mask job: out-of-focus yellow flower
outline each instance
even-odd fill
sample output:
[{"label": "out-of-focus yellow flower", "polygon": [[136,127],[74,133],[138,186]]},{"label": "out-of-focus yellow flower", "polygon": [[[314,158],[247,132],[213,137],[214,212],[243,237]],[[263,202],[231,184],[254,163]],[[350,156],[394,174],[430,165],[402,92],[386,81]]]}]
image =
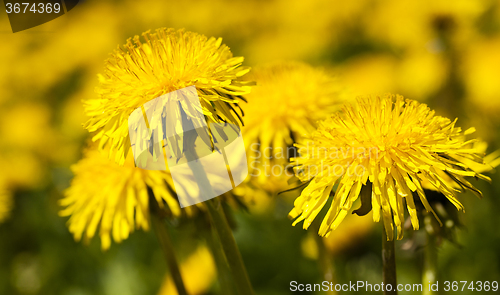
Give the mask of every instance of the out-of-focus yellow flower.
[{"label": "out-of-focus yellow flower", "polygon": [[488,112],[493,112],[496,118],[500,109],[500,84],[496,78],[496,69],[500,68],[500,37],[492,40],[483,40],[472,45],[469,54],[463,56],[465,60],[462,71],[465,78],[465,85],[469,99],[479,108]]},{"label": "out-of-focus yellow flower", "polygon": [[[217,273],[214,260],[209,250],[205,247],[201,246],[180,265],[180,271],[187,291],[189,295],[205,294],[214,281]],[[158,294],[161,295],[174,295],[179,294],[170,275],[168,275],[165,280]]]},{"label": "out-of-focus yellow flower", "polygon": [[426,50],[417,49],[419,50],[409,50],[396,65],[396,70],[393,77],[396,83],[396,88],[408,97],[412,97],[427,98],[438,91],[444,84],[449,74],[447,61],[440,56]]},{"label": "out-of-focus yellow flower", "polygon": [[33,103],[20,103],[4,109],[5,111],[0,120],[0,135],[1,133],[0,145],[15,149],[21,149],[35,151],[49,156],[53,153],[56,146],[56,138],[55,131],[50,123],[52,113],[46,105]]},{"label": "out-of-focus yellow flower", "polygon": [[[168,171],[146,170],[135,167],[132,155],[129,156],[123,167],[112,161],[97,150],[92,149],[85,151],[85,157],[71,168],[75,175],[70,187],[65,191],[65,197],[59,201],[64,208],[60,213],[61,216],[71,216],[68,222],[70,231],[78,242],[83,236],[87,239],[93,238],[99,226],[99,235],[101,239],[102,248],[106,250],[111,246],[111,235],[116,242],[120,242],[128,237],[135,228],[139,229],[148,230],[150,226],[149,216],[150,212],[148,188],[152,190],[154,197],[162,209],[166,205],[173,216],[180,216],[182,212],[176,197],[172,192],[173,184]],[[193,208],[187,206],[185,213],[190,215]]]},{"label": "out-of-focus yellow flower", "polygon": [[147,102],[164,94],[192,85],[197,88],[204,114],[213,122],[228,122],[239,124],[234,107],[238,106],[239,100],[238,96],[249,93],[251,83],[238,79],[250,70],[246,67],[241,67],[244,57],[233,57],[229,48],[222,44],[222,39],[208,38],[202,35],[182,30],[165,29],[161,28],[154,33],[147,32],[142,35],[146,42],[141,42],[139,36],[129,39],[123,48],[118,48],[106,63],[105,75],[99,75],[100,85],[96,90],[99,98],[84,100],[86,114],[91,117],[85,126],[91,132],[98,131],[93,140],[100,140],[100,149],[108,143],[110,156],[122,165],[130,147],[128,131],[128,117],[135,109]]},{"label": "out-of-focus yellow flower", "polygon": [[50,123],[52,114],[49,108],[45,104],[26,102],[11,103],[2,108],[3,114],[0,120],[0,150],[2,150],[0,157],[0,166],[10,168],[0,170],[0,182],[10,188],[33,188],[41,185],[47,172],[46,161],[54,156],[56,148],[58,148],[57,135]]},{"label": "out-of-focus yellow flower", "polygon": [[250,63],[268,62],[279,59],[318,60],[331,53],[332,45],[340,43],[346,29],[357,23],[361,11],[367,10],[365,6],[367,0],[335,2],[335,9],[332,9],[332,2],[323,0],[297,1],[276,0],[263,2],[256,1],[257,9],[253,11],[253,21],[249,26],[255,31],[249,36],[251,40],[243,50]]},{"label": "out-of-focus yellow flower", "polygon": [[340,82],[344,85],[351,96],[356,97],[365,93],[380,93],[384,91],[395,91],[397,88],[396,82],[397,62],[396,58],[388,55],[363,55],[351,58],[338,68]]},{"label": "out-of-focus yellow flower", "polygon": [[192,2],[176,1],[163,2],[153,1],[127,1],[123,10],[129,13],[131,18],[137,19],[138,26],[145,27],[154,27],[165,23],[165,19],[169,20],[169,25],[173,27],[184,27],[207,35],[224,36],[226,41],[241,50],[248,62],[255,64],[283,59],[317,60],[330,53],[332,44],[339,44],[340,37],[345,35],[345,28],[357,23],[362,11],[367,11],[368,0],[352,1],[347,1],[335,3],[335,9],[331,9],[331,2],[326,0],[296,1],[277,0],[269,1],[247,1],[213,0]]},{"label": "out-of-focus yellow flower", "polygon": [[74,141],[87,137],[88,133],[82,125],[88,118],[85,114],[82,102],[84,100],[94,96],[95,92],[94,90],[97,85],[97,82],[94,75],[86,75],[83,79],[82,84],[83,84],[81,89],[75,93],[65,101],[61,109],[60,128],[60,133],[66,138],[68,138]]},{"label": "out-of-focus yellow flower", "polygon": [[474,23],[484,10],[488,8],[488,0],[482,1],[477,1],[459,0],[454,2],[454,5],[449,5],[449,2],[445,0],[429,1],[412,0],[403,2],[394,0],[373,3],[369,12],[370,17],[363,19],[364,23],[363,26],[369,36],[376,40],[381,40],[387,42],[400,48],[411,48],[424,47],[432,42],[439,37],[439,19],[444,17],[450,19],[453,23],[454,28],[460,32],[456,37],[462,40],[470,39],[471,32],[470,28],[474,27]]},{"label": "out-of-focus yellow flower", "polygon": [[12,205],[12,197],[11,193],[6,190],[5,189],[0,187],[0,223],[4,221],[9,215]]},{"label": "out-of-focus yellow flower", "polygon": [[[254,1],[241,1],[219,0],[203,1],[191,2],[177,1],[160,2],[152,0],[138,1],[128,1],[127,8],[123,10],[129,13],[144,27],[154,27],[160,24],[164,24],[167,18],[171,27],[184,27],[197,32],[201,32],[207,35],[222,35],[226,36],[235,35],[236,38],[242,38],[249,37],[249,34],[259,28],[259,24],[270,18],[272,13],[262,7],[268,8],[270,3],[261,3]],[[225,17],[218,17],[223,14]],[[155,6],[155,10],[150,8]]]},{"label": "out-of-focus yellow flower", "polygon": [[[98,63],[102,66],[102,60],[107,56],[110,46],[114,46],[121,38],[120,34],[123,30],[123,23],[131,20],[116,11],[121,8],[116,4],[103,2],[95,2],[93,5],[79,6],[77,10],[72,10],[69,18],[63,17],[32,29],[13,34],[5,35],[4,42],[10,46],[2,46],[0,62],[5,70],[0,71],[0,102],[4,95],[11,100],[31,98],[40,98],[45,99],[53,94],[53,88],[58,86],[58,83],[66,82],[73,77],[77,77],[79,72],[88,71],[88,66]],[[93,41],[82,45],[82,38]],[[115,17],[108,17],[111,13]]]},{"label": "out-of-focus yellow flower", "polygon": [[41,187],[48,174],[48,164],[64,156],[68,145],[63,144],[63,138],[57,132],[52,123],[54,114],[47,105],[41,103],[21,101],[17,102],[12,101],[1,107],[3,114],[0,120],[0,149],[2,153],[0,156],[0,165],[3,167],[10,167],[9,170],[3,169],[0,173],[0,182],[4,182],[9,188],[14,189],[18,187],[27,188]]},{"label": "out-of-focus yellow flower", "polygon": [[10,149],[2,154],[0,157],[0,167],[10,167],[7,169],[1,169],[0,174],[0,181],[10,188],[28,188],[30,189],[40,187],[45,183],[47,172],[47,168],[37,155],[29,151],[21,149],[20,150]]},{"label": "out-of-focus yellow flower", "polygon": [[255,68],[249,77],[257,82],[257,86],[253,89],[251,94],[247,95],[248,102],[245,106],[245,126],[242,130],[247,147],[249,160],[251,166],[252,174],[259,174],[258,178],[263,182],[267,182],[270,175],[276,173],[280,177],[283,173],[273,171],[274,165],[283,165],[287,163],[290,155],[293,150],[292,144],[299,138],[315,129],[317,121],[325,118],[331,113],[338,109],[341,102],[340,95],[340,88],[335,80],[324,70],[299,62],[279,62]]},{"label": "out-of-focus yellow flower", "polygon": [[[1,47],[0,62],[3,69],[0,73],[0,105],[2,116],[0,120],[0,148],[3,153],[2,163],[9,163],[17,172],[7,176],[9,184],[30,188],[44,184],[36,182],[46,177],[51,165],[64,166],[75,161],[80,152],[82,135],[81,131],[86,132],[80,121],[76,124],[64,124],[76,122],[63,122],[65,113],[61,115],[58,111],[66,109],[59,104],[66,104],[64,100],[78,90],[84,75],[89,75],[95,80],[94,67],[98,64],[102,68],[102,61],[108,53],[110,46],[114,46],[121,38],[119,34],[123,29],[122,23],[125,17],[115,13],[115,18],[104,17],[116,12],[117,4],[107,3],[97,3],[90,6],[83,6],[71,12],[71,21],[65,17],[47,23],[32,29],[14,34],[5,35],[4,43],[10,45]],[[83,117],[85,121],[89,117],[78,116],[73,109],[68,116],[74,120]],[[82,38],[94,41],[82,46]],[[65,133],[60,130],[73,129]],[[27,165],[26,168],[16,166]]]},{"label": "out-of-focus yellow flower", "polygon": [[291,61],[280,61],[257,67],[249,74],[249,78],[257,83],[250,94],[246,96],[248,103],[244,105],[245,115],[245,125],[242,130],[247,151],[247,155],[251,176],[246,183],[234,189],[233,193],[242,197],[251,209],[258,212],[264,211],[269,205],[271,200],[269,196],[286,189],[287,181],[293,174],[291,167],[287,167],[289,158],[295,155],[295,149],[292,144],[304,134],[312,132],[315,128],[317,121],[325,118],[339,107],[341,101],[339,84],[327,71],[301,62]]},{"label": "out-of-focus yellow flower", "polygon": [[336,71],[339,73],[340,82],[345,86],[347,91],[354,97],[367,93],[402,92],[411,97],[418,97],[427,98],[438,90],[445,82],[448,72],[448,66],[445,60],[438,55],[429,52],[425,49],[409,50],[400,57],[396,57],[388,54],[365,54],[352,57],[337,67]]},{"label": "out-of-focus yellow flower", "polygon": [[424,48],[418,48],[414,50],[408,50],[399,57],[388,54],[364,54],[351,57],[343,63],[336,67],[340,81],[345,86],[347,91],[354,97],[367,93],[401,92],[410,97],[419,97],[426,99],[439,90],[446,81],[448,73],[448,62],[439,55],[430,52]]},{"label": "out-of-focus yellow flower", "polygon": [[[456,197],[458,192],[469,190],[481,197],[481,192],[465,179],[470,176],[490,181],[490,178],[479,173],[468,162],[487,167],[479,150],[473,147],[474,140],[465,140],[466,135],[473,133],[474,127],[462,132],[461,128],[455,126],[456,122],[436,115],[426,105],[398,96],[388,94],[383,97],[371,97],[359,98],[355,104],[346,104],[340,112],[321,122],[319,128],[305,141],[298,145],[300,157],[294,159],[296,175],[303,181],[310,181],[295,202],[295,207],[290,213],[290,217],[295,218],[294,225],[304,220],[303,229],[307,229],[328,200],[334,185],[338,184],[331,206],[319,229],[320,236],[327,236],[341,223],[357,199],[361,199],[362,207],[370,206],[373,211],[373,219],[377,222],[382,218],[388,239],[393,239],[395,222],[399,240],[403,237],[402,230],[404,219],[405,199],[414,229],[418,229],[419,225],[414,198],[414,191],[427,211],[434,212],[427,201],[422,185],[422,181],[427,181],[432,185],[460,210],[465,209]],[[449,182],[443,178],[444,173],[449,177]],[[454,182],[458,187],[452,187]]]}]

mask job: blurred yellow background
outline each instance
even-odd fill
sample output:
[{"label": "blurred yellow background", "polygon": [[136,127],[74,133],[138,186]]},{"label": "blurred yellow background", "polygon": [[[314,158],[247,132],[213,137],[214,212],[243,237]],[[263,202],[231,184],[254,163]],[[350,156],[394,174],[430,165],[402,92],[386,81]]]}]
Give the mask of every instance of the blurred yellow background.
[{"label": "blurred yellow background", "polygon": [[[115,245],[108,253],[101,253],[95,241],[88,247],[74,242],[65,227],[65,219],[59,218],[57,201],[71,179],[70,165],[78,161],[89,134],[81,126],[85,121],[81,99],[94,96],[97,78],[109,53],[128,38],[161,27],[183,28],[209,36],[222,37],[235,56],[245,56],[245,65],[252,66],[282,60],[295,60],[330,69],[350,96],[391,92],[429,104],[439,114],[459,119],[457,124],[465,129],[475,126],[478,136],[490,143],[489,152],[500,147],[500,83],[497,72],[500,67],[500,2],[487,0],[329,1],[252,0],[136,1],[88,1],[81,3],[67,14],[43,25],[12,34],[5,11],[0,13],[0,189],[13,197],[10,218],[0,225],[0,294],[154,294],[169,287],[168,279],[163,283],[166,268],[151,233],[138,233],[122,245]],[[262,203],[270,210],[259,210],[257,217],[246,213],[235,213],[239,226],[236,236],[258,294],[288,294],[288,282],[292,280],[320,280],[319,270],[315,264],[318,249],[310,249],[310,234],[292,226],[285,216],[292,206],[288,200],[275,195]],[[459,233],[459,241],[465,249],[445,243],[440,263],[448,280],[500,279],[499,233],[495,226],[500,220],[494,209],[499,206],[500,178],[495,174],[492,185],[480,184],[486,198],[480,202],[467,194],[463,199],[468,211],[463,221],[468,231]],[[372,226],[357,221],[333,235],[326,244],[337,260],[338,281],[356,279],[380,281],[377,234],[372,235]],[[410,266],[400,268],[402,282],[418,282],[417,256],[405,252],[400,255]],[[202,248],[191,246],[180,258],[187,263],[186,270],[196,272],[192,256],[203,256],[203,264],[211,265]],[[195,233],[178,231],[179,245],[200,243]],[[193,287],[193,294],[217,294],[217,288],[204,280],[202,289]],[[213,271],[210,267],[205,275],[215,281]]]}]

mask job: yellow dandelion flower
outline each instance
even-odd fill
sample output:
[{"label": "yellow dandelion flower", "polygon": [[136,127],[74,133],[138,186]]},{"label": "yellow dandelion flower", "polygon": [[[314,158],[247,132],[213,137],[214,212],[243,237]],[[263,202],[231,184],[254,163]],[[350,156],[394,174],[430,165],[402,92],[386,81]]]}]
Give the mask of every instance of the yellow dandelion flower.
[{"label": "yellow dandelion flower", "polygon": [[12,197],[11,193],[5,190],[0,188],[0,222],[2,222],[7,218],[8,218],[10,211],[12,207]]},{"label": "yellow dandelion flower", "polygon": [[[180,216],[182,212],[175,194],[172,190],[173,185],[169,172],[158,170],[145,170],[135,167],[132,155],[129,156],[123,167],[112,161],[96,149],[91,149],[85,152],[85,157],[72,167],[75,176],[70,186],[65,192],[65,197],[60,200],[60,205],[66,207],[60,212],[60,216],[70,216],[68,223],[70,231],[78,242],[84,235],[85,239],[93,238],[98,228],[103,250],[110,248],[111,235],[115,242],[120,242],[128,237],[135,228],[139,229],[148,230],[150,226],[149,216],[150,212],[148,188],[152,190],[155,198],[161,209],[166,205],[173,216]],[[194,208],[189,207],[184,209],[186,214],[190,214]]]},{"label": "yellow dandelion flower", "polygon": [[314,130],[318,121],[326,118],[329,114],[338,109],[340,100],[338,83],[325,70],[313,67],[307,64],[299,62],[278,62],[255,68],[249,75],[250,80],[256,81],[257,85],[252,89],[252,93],[246,96],[248,102],[245,106],[245,126],[242,130],[247,148],[249,161],[254,172],[262,183],[267,183],[271,174],[283,174],[278,172],[288,161],[288,157],[293,149],[289,149],[297,139]]},{"label": "yellow dandelion flower", "polygon": [[482,171],[491,170],[491,166],[486,165],[480,150],[474,147],[475,140],[465,140],[466,136],[474,132],[474,127],[464,131],[455,126],[456,120],[452,121],[446,118],[438,116],[424,104],[395,95],[388,94],[382,97],[371,97],[359,98],[356,103],[345,105],[340,112],[321,122],[317,130],[308,139],[298,145],[300,157],[294,159],[296,175],[303,181],[310,181],[295,202],[289,217],[297,218],[293,224],[304,221],[303,227],[307,229],[328,200],[334,185],[338,185],[328,212],[320,227],[319,234],[326,237],[337,227],[352,208],[355,201],[361,198],[363,212],[367,205],[373,210],[373,220],[377,222],[382,218],[388,239],[393,239],[394,223],[397,229],[397,238],[401,240],[404,217],[404,209],[406,206],[414,229],[419,229],[419,224],[414,197],[422,202],[427,212],[434,212],[427,200],[422,186],[422,182],[428,182],[441,193],[459,210],[463,211],[464,207],[457,198],[457,193],[468,189],[481,197],[481,192],[465,178],[472,177],[490,181],[475,168],[482,167]]},{"label": "yellow dandelion flower", "polygon": [[154,33],[146,32],[142,34],[145,42],[141,41],[139,36],[129,39],[123,48],[118,48],[106,62],[104,75],[99,75],[99,85],[96,90],[98,98],[84,100],[86,114],[91,117],[84,126],[91,132],[97,132],[93,139],[100,142],[100,149],[109,144],[109,155],[122,165],[130,147],[130,141],[128,135],[128,118],[131,113],[145,103],[164,94],[186,87],[194,85],[197,89],[204,115],[212,122],[228,122],[239,125],[241,119],[236,111],[241,95],[249,93],[251,83],[240,78],[249,71],[249,67],[241,67],[244,57],[233,57],[229,47],[221,43],[222,39],[208,38],[200,34],[179,30],[160,28]]}]

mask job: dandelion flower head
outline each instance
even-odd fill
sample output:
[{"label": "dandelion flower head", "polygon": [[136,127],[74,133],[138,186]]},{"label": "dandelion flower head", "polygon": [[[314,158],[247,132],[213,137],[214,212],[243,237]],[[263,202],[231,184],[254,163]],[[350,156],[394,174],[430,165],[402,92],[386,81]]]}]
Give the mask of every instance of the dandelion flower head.
[{"label": "dandelion flower head", "polygon": [[267,175],[272,171],[262,171],[271,168],[274,164],[284,165],[288,163],[289,156],[293,155],[289,149],[298,138],[315,130],[316,122],[325,118],[331,113],[339,108],[340,103],[339,86],[335,79],[325,70],[313,67],[305,63],[293,61],[281,61],[257,67],[249,74],[249,78],[258,83],[246,97],[249,103],[245,105],[245,127],[242,129],[247,146],[249,161],[253,162],[256,158],[260,163],[253,163],[252,167],[261,171],[259,179],[264,183],[270,179]]},{"label": "dandelion flower head", "polygon": [[152,33],[148,31],[142,34],[144,41],[138,36],[128,39],[123,48],[118,48],[105,63],[104,75],[99,75],[99,85],[96,90],[98,97],[84,101],[86,114],[91,117],[84,126],[91,132],[96,132],[92,140],[98,141],[101,151],[106,144],[109,150],[110,157],[120,164],[124,163],[130,147],[127,122],[130,114],[145,103],[164,94],[190,86],[196,87],[204,114],[211,122],[227,122],[239,125],[241,120],[236,110],[241,96],[249,93],[251,83],[240,78],[249,71],[249,67],[242,67],[243,57],[233,57],[229,47],[223,45],[221,38],[208,38],[202,35],[187,31],[161,28]]},{"label": "dandelion flower head", "polygon": [[297,218],[293,224],[304,221],[303,226],[306,230],[321,210],[326,204],[335,185],[337,185],[330,207],[320,227],[319,234],[327,237],[342,221],[351,210],[355,201],[361,199],[362,207],[368,205],[373,212],[373,219],[376,223],[382,219],[389,240],[394,238],[394,225],[397,230],[397,238],[401,240],[405,206],[408,210],[413,228],[418,230],[419,224],[414,197],[424,205],[426,211],[434,212],[426,198],[422,183],[427,182],[446,197],[457,209],[463,211],[464,207],[457,198],[457,193],[468,190],[481,197],[481,192],[465,178],[472,177],[490,181],[489,177],[482,175],[479,171],[489,171],[493,167],[487,165],[480,150],[474,147],[477,140],[466,140],[466,136],[474,132],[474,128],[463,131],[452,120],[436,115],[427,105],[395,95],[388,94],[382,97],[361,97],[354,103],[345,105],[341,110],[319,124],[318,128],[309,138],[298,145],[300,156],[294,159],[296,175],[304,182],[309,182],[301,194],[295,201],[293,210],[289,214],[291,218]]},{"label": "dandelion flower head", "polygon": [[109,249],[111,242],[111,236],[118,243],[125,239],[136,229],[148,230],[150,226],[149,216],[150,212],[150,195],[147,188],[151,190],[160,208],[166,209],[172,216],[177,217],[184,213],[190,215],[193,208],[189,207],[181,210],[175,194],[172,189],[173,185],[171,177],[167,171],[155,170],[146,170],[135,167],[131,153],[122,167],[110,160],[101,152],[93,148],[86,151],[84,158],[72,167],[74,175],[71,185],[65,192],[65,197],[59,201],[64,208],[60,213],[61,216],[70,216],[68,223],[70,231],[78,242],[83,238],[88,241],[95,235],[98,228],[103,250]]}]

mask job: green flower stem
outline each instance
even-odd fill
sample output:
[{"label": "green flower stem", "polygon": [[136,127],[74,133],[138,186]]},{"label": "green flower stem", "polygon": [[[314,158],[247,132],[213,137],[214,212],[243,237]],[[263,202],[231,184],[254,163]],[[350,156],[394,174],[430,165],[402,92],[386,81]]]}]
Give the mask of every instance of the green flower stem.
[{"label": "green flower stem", "polygon": [[228,295],[232,295],[236,292],[234,283],[232,279],[232,275],[225,255],[223,251],[222,246],[216,232],[212,227],[211,224],[206,222],[209,217],[208,214],[204,214],[198,219],[197,228],[203,235],[213,255],[215,263],[216,263],[218,279],[220,286],[220,294]]},{"label": "green flower stem", "polygon": [[391,291],[387,291],[387,288],[384,288],[384,294],[398,294],[396,287],[397,287],[396,270],[395,248],[394,239],[389,241],[386,233],[385,228],[383,228],[382,243],[382,251],[383,273],[383,281],[385,286],[389,284],[393,287]]},{"label": "green flower stem", "polygon": [[240,295],[254,295],[253,290],[242,258],[231,230],[228,223],[221,205],[216,199],[205,202],[207,206],[209,215],[213,225],[222,245],[229,267],[233,275],[238,291]]},{"label": "green flower stem", "polygon": [[[253,290],[241,255],[227,220],[221,204],[217,198],[215,198],[204,202],[208,210],[207,211],[214,229],[217,233],[235,282],[239,295],[254,295]],[[188,165],[191,169],[196,180],[200,188],[212,188],[202,166],[196,159],[198,158],[194,149],[194,140],[192,145],[187,145],[193,147],[185,151],[186,157],[188,161]],[[215,195],[212,191],[210,195]]]},{"label": "green flower stem", "polygon": [[423,289],[423,294],[426,295],[434,294],[434,292],[430,289],[429,285],[436,283],[437,279],[437,252],[436,239],[434,235],[427,233],[427,244],[425,248],[424,257],[424,263],[422,279],[424,288]]},{"label": "green flower stem", "polygon": [[[159,215],[159,211],[157,210],[154,212],[152,212],[151,217],[154,229],[160,243],[162,249],[166,258],[170,273],[179,295],[186,295],[188,294],[185,288],[177,261],[172,243],[168,232],[162,219]],[[157,205],[156,200],[152,203]]]},{"label": "green flower stem", "polygon": [[230,295],[235,294],[235,286],[233,280],[232,282],[232,277],[230,269],[225,255],[223,251],[221,243],[217,235],[216,231],[212,229],[210,232],[211,238],[213,245],[213,252],[216,259],[219,272],[219,279],[220,281],[222,294],[226,294]]}]

